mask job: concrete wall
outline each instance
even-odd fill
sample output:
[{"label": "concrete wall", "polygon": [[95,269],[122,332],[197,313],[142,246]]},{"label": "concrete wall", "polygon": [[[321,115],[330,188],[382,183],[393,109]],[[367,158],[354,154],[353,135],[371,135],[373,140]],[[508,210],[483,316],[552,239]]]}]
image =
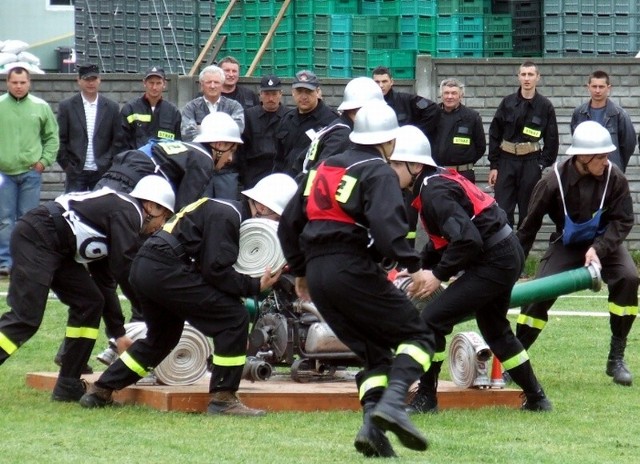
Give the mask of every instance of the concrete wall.
[{"label": "concrete wall", "polygon": [[[561,142],[560,153],[564,153],[570,143],[569,122],[573,109],[588,97],[586,83],[589,73],[599,68],[610,74],[613,86],[611,98],[620,104],[628,111],[637,130],[640,130],[640,75],[637,71],[640,61],[629,58],[603,59],[572,59],[537,59],[542,76],[538,89],[544,95],[550,98],[556,108]],[[417,81],[396,81],[396,89],[410,91],[416,89],[422,95],[433,99],[437,99],[437,86],[442,79],[453,76],[462,79],[466,86],[465,104],[479,111],[483,118],[486,130],[501,99],[518,88],[517,72],[522,59],[432,59],[427,56],[420,56],[417,62]],[[33,76],[32,92],[50,102],[55,112],[59,101],[77,92],[75,75],[48,74]],[[143,90],[140,75],[124,74],[103,74],[102,92],[122,104],[129,99],[140,95]],[[179,76],[170,76],[166,98],[181,107],[198,92],[197,77]],[[626,172],[631,186],[636,216],[636,223],[640,222],[640,159],[637,149]],[[330,106],[337,107],[341,100],[346,79],[322,79],[322,96]],[[55,167],[45,173],[42,199],[52,198],[62,191],[64,177],[59,168]],[[486,186],[488,164],[485,156],[479,163],[477,176],[481,187]],[[628,241],[629,249],[640,250],[640,231],[636,225]],[[257,89],[260,77],[242,78],[242,83]],[[285,103],[291,104],[289,80],[285,79]],[[544,249],[545,234],[539,234],[541,240],[535,245],[534,252]],[[4,79],[0,82],[0,91],[6,91],[6,83]]]}]

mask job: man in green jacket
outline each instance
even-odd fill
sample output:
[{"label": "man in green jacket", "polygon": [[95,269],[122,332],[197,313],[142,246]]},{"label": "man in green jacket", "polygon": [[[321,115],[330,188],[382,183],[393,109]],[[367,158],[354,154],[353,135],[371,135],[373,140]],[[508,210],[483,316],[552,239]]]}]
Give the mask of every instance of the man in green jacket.
[{"label": "man in green jacket", "polygon": [[0,276],[8,276],[11,268],[11,260],[9,242],[16,220],[29,210],[38,206],[40,199],[41,173],[54,162],[59,148],[59,138],[57,122],[52,110],[47,102],[29,93],[31,81],[29,71],[21,67],[13,67],[7,74],[7,93],[0,96]]}]

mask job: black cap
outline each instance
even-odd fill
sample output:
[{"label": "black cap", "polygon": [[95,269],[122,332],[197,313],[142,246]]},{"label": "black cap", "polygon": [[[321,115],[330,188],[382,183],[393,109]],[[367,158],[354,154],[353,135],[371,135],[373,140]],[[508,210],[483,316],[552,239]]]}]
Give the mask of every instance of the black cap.
[{"label": "black cap", "polygon": [[159,77],[163,79],[166,79],[166,77],[164,69],[154,66],[147,70],[146,74],[145,75],[144,80],[148,79],[150,77],[154,76]]},{"label": "black cap", "polygon": [[320,85],[317,77],[314,73],[308,70],[302,70],[297,73],[293,82],[292,87],[293,89],[300,88],[304,88],[308,89],[313,90],[317,89]]},{"label": "black cap", "polygon": [[280,78],[272,74],[262,77],[260,85],[260,91],[281,90],[282,87]]},{"label": "black cap", "polygon": [[79,78],[84,79],[88,79],[94,77],[99,77],[99,69],[97,65],[93,64],[86,64],[78,67]]}]

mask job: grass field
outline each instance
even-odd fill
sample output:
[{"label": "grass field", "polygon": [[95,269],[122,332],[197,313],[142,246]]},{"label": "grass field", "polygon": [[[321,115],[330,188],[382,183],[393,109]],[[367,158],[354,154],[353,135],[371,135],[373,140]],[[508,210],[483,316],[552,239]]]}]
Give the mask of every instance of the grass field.
[{"label": "grass field", "polygon": [[[56,370],[52,360],[63,333],[67,310],[56,301],[50,301],[41,330],[0,368],[0,462],[7,464],[40,463],[269,463],[357,463],[369,461],[355,452],[352,442],[361,422],[361,414],[353,412],[273,413],[261,418],[209,417],[205,415],[155,411],[145,407],[131,406],[92,410],[81,409],[77,404],[61,404],[50,401],[49,394],[25,387],[25,376],[29,371]],[[430,440],[430,450],[420,453],[404,449],[393,436],[392,441],[402,463],[505,463],[568,464],[638,463],[640,459],[640,440],[637,429],[640,405],[637,385],[629,388],[614,385],[604,372],[610,332],[607,317],[554,316],[529,354],[555,410],[547,414],[528,413],[506,408],[486,408],[478,410],[445,410],[436,415],[417,416],[414,421]],[[560,299],[554,309],[606,312],[606,293],[597,294],[583,292]],[[626,359],[632,372],[640,375],[640,328],[636,327],[630,336]],[[455,332],[476,329],[472,322],[457,327]],[[105,345],[102,337],[96,346],[95,354]],[[7,311],[2,297],[0,312]],[[0,291],[6,290],[6,281],[0,284]],[[100,365],[92,360],[95,369]]]}]

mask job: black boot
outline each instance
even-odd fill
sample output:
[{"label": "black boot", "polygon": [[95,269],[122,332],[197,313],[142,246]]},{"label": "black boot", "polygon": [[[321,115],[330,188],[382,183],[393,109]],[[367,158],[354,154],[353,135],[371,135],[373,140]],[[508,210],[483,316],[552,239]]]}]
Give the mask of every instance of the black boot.
[{"label": "black boot", "polygon": [[608,357],[606,368],[606,375],[613,377],[613,382],[620,385],[628,386],[632,386],[632,375],[628,369],[624,360],[624,352],[626,348],[627,339],[614,336],[611,337],[610,351]]},{"label": "black boot", "polygon": [[365,403],[363,407],[363,424],[355,438],[354,445],[357,451],[361,453],[366,457],[397,457],[388,438],[382,430],[372,422],[371,415],[375,407],[375,403]]},{"label": "black boot", "polygon": [[[62,365],[62,357],[64,353],[66,347],[64,338],[54,358],[54,362],[57,366],[61,367]],[[83,368],[81,373],[84,375],[93,374],[93,370],[91,366],[87,363]]]},{"label": "black boot", "polygon": [[521,410],[546,412],[552,410],[552,405],[538,381],[533,371],[530,361],[528,360],[518,366],[508,370],[509,374],[515,383],[523,389],[524,400],[521,407]]},{"label": "black boot", "polygon": [[52,393],[51,399],[54,401],[67,402],[77,402],[86,393],[86,382],[81,379],[66,377],[58,377]]},{"label": "black boot", "polygon": [[381,399],[375,408],[372,414],[372,419],[375,425],[385,431],[389,430],[395,434],[403,445],[408,448],[419,451],[423,451],[427,449],[428,445],[428,441],[412,423],[406,411],[406,404],[405,400],[409,386],[407,382],[398,380],[391,380]]},{"label": "black boot", "polygon": [[407,408],[407,412],[411,414],[416,413],[438,413],[438,407],[437,394],[438,378],[442,364],[442,362],[432,362],[429,370],[421,376],[417,390],[409,402]]},{"label": "black boot", "polygon": [[99,387],[93,383],[89,387],[86,393],[81,398],[79,402],[82,407],[89,408],[100,408],[111,405],[113,402],[112,396],[113,390],[106,388]]},{"label": "black boot", "polygon": [[522,404],[521,408],[522,410],[540,412],[547,412],[553,410],[552,405],[546,396],[544,391],[541,387],[539,390],[534,393],[524,393],[525,399]]}]

